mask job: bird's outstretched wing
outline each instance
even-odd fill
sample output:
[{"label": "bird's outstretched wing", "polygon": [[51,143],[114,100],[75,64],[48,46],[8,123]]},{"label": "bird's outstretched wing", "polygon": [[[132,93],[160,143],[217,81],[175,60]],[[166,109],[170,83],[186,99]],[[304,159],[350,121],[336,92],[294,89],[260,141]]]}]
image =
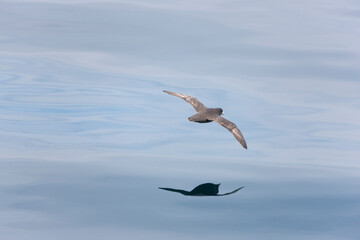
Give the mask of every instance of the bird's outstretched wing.
[{"label": "bird's outstretched wing", "polygon": [[237,189],[236,189],[233,191],[227,193],[221,194],[217,194],[217,196],[222,196],[229,195],[235,193],[241,189],[245,187],[244,186],[242,187],[241,187]]},{"label": "bird's outstretched wing", "polygon": [[164,188],[160,187],[158,188],[164,190],[169,191],[176,192],[180,193],[184,195],[189,195],[189,192],[184,190],[178,189],[168,188]]},{"label": "bird's outstretched wing", "polygon": [[213,120],[218,123],[222,126],[224,127],[231,132],[234,136],[240,143],[245,149],[247,149],[247,145],[245,140],[241,132],[234,123],[220,116]]},{"label": "bird's outstretched wing", "polygon": [[198,112],[202,110],[206,109],[206,108],[197,98],[187,95],[180,93],[173,92],[164,90],[162,91],[164,92],[174,96],[181,98],[193,106],[196,111]]}]

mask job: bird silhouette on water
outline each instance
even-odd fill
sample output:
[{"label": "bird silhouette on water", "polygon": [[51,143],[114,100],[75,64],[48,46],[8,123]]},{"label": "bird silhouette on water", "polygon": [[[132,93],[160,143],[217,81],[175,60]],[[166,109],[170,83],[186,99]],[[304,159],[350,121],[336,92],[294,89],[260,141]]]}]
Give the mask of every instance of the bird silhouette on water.
[{"label": "bird silhouette on water", "polygon": [[196,98],[185,94],[179,93],[163,90],[164,92],[169,94],[180,98],[184,100],[193,106],[197,113],[187,119],[190,121],[201,123],[206,123],[214,121],[218,123],[232,133],[235,137],[245,149],[247,149],[247,145],[245,140],[241,132],[234,123],[222,117],[223,113],[223,109],[219,108],[208,108],[204,105]]},{"label": "bird silhouette on water", "polygon": [[179,189],[167,188],[159,187],[159,189],[160,189],[168,191],[176,192],[180,193],[184,195],[191,196],[222,196],[229,195],[235,193],[245,187],[241,187],[234,190],[230,192],[222,194],[218,194],[219,190],[220,183],[218,184],[209,183],[205,183],[195,187],[192,191],[188,191]]}]

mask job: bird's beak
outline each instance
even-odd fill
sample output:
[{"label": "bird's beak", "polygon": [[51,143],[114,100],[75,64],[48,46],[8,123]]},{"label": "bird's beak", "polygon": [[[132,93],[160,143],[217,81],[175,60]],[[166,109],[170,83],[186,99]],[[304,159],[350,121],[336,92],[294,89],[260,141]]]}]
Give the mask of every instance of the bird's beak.
[{"label": "bird's beak", "polygon": [[224,115],[224,113],[221,113],[221,115]]}]

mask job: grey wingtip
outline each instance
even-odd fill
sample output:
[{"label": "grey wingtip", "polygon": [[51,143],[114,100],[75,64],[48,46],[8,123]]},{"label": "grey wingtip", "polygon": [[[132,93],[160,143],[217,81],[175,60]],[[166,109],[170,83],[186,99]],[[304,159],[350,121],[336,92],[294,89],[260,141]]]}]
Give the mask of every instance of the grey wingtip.
[{"label": "grey wingtip", "polygon": [[236,189],[230,192],[222,194],[218,194],[217,196],[225,196],[233,194],[244,188],[246,186],[242,186],[242,187]]},{"label": "grey wingtip", "polygon": [[[235,137],[238,141],[243,147],[243,148],[247,149],[247,144],[243,136],[242,137],[242,134],[240,138],[236,136]],[[240,135],[241,133],[239,129]]]},{"label": "grey wingtip", "polygon": [[162,91],[170,95],[174,95],[174,92],[169,91],[165,90]]},{"label": "grey wingtip", "polygon": [[246,139],[241,138],[240,140],[239,138],[235,136],[235,137],[238,141],[243,147],[243,148],[247,149],[247,144],[245,140]]},{"label": "grey wingtip", "polygon": [[246,186],[243,186],[239,188],[234,190],[233,193],[235,193],[244,188]]},{"label": "grey wingtip", "polygon": [[240,187],[234,190],[236,192],[244,188],[246,186],[241,186],[243,187]]}]

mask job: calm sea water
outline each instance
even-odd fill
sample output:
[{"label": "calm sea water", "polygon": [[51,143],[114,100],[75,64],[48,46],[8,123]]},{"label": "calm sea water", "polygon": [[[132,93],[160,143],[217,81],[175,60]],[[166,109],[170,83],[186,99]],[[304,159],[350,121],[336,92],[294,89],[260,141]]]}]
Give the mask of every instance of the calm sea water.
[{"label": "calm sea water", "polygon": [[[0,239],[203,239],[359,239],[360,207],[360,123],[360,48],[358,42],[360,35],[360,4],[355,1],[338,2],[334,1],[224,1],[182,1],[169,3],[161,1],[16,1],[0,2]],[[247,140],[248,150],[243,149],[228,131],[215,123],[203,124],[191,123],[186,119],[194,113],[193,108],[182,100],[163,93],[164,89],[194,95],[208,107],[223,107],[226,118],[236,123]],[[220,194],[245,185],[237,194],[223,197],[187,197],[174,193],[162,191],[157,187],[169,187],[188,190],[205,182],[221,183]]]}]

